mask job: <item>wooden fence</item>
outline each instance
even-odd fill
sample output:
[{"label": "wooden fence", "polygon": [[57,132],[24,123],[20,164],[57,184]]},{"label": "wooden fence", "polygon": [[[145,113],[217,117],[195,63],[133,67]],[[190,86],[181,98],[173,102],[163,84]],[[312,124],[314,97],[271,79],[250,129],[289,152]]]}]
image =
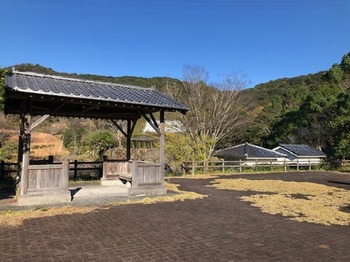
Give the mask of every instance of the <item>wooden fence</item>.
[{"label": "wooden fence", "polygon": [[293,168],[297,170],[304,169],[310,170],[314,167],[319,167],[321,164],[317,162],[312,159],[308,159],[298,160],[292,162],[290,161],[262,160],[250,161],[252,160],[246,161],[242,160],[232,161],[187,161],[183,163],[183,172],[188,173],[191,171],[193,175],[197,171],[205,172],[214,171],[224,172],[229,171],[235,171],[242,172],[248,169],[256,171],[260,170],[264,170],[271,171],[278,169],[286,171]]},{"label": "wooden fence", "polygon": [[[249,161],[187,161],[183,163],[183,169],[184,173],[192,172],[193,174],[197,171],[207,172],[208,171],[217,171],[224,172],[232,170],[242,172],[246,169],[261,170],[271,170],[282,169],[286,171],[292,168],[298,169],[307,169],[311,170],[314,167],[320,166],[320,163],[305,159],[301,161],[290,162],[286,161],[282,162],[272,161],[262,161],[262,160],[253,162]],[[77,179],[79,175],[83,175],[82,172],[94,172],[98,179],[102,177],[103,161],[97,161],[85,162],[76,160],[69,163],[70,178]],[[10,173],[17,173],[17,163],[6,163],[2,160],[0,163],[0,181],[2,181],[4,177]],[[54,162],[49,157],[49,160],[35,160],[31,161],[31,164],[49,164]],[[142,162],[139,165],[140,170],[144,170]],[[343,165],[349,164],[350,161],[345,161]],[[152,167],[148,167],[149,171]]]},{"label": "wooden fence", "polygon": [[[81,171],[85,171],[92,172],[96,173],[97,178],[100,178],[102,175],[102,167],[103,161],[98,161],[86,162],[80,161],[74,160],[76,161],[69,162],[69,165],[70,177],[74,179],[75,180],[77,179],[79,175],[83,175]],[[16,173],[18,167],[17,163],[5,163],[4,161],[0,161],[0,181],[2,181],[8,174],[12,173]],[[54,163],[53,159],[50,159],[46,160],[34,160],[29,163],[32,165],[39,165],[56,164],[60,164],[60,162]]]}]

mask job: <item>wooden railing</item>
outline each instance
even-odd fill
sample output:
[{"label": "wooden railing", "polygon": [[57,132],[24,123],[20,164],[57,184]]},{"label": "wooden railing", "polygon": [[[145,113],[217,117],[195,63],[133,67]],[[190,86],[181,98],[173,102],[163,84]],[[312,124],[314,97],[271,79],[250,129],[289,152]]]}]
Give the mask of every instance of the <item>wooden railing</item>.
[{"label": "wooden railing", "polygon": [[[80,161],[74,160],[76,161],[69,162],[69,165],[70,177],[76,180],[81,173],[80,171],[90,171],[95,172],[97,173],[96,178],[100,178],[102,174],[102,167],[103,161],[96,161],[86,162]],[[0,181],[6,176],[11,173],[16,173],[18,167],[17,163],[7,163],[1,160],[0,165]],[[60,164],[60,162],[55,162],[49,158],[48,160],[44,159],[45,160],[31,160],[30,163],[32,165],[39,165],[56,164]]]},{"label": "wooden railing", "polygon": [[138,161],[136,160],[132,161],[110,160],[106,160],[103,164],[103,175],[102,180],[104,181],[119,180],[117,179],[126,180],[131,182],[131,187],[135,188],[144,187],[155,187],[163,185],[163,176],[161,171],[161,167],[160,163],[153,163]]},{"label": "wooden railing", "polygon": [[69,161],[63,161],[62,163],[56,164],[31,165],[28,166],[28,176],[27,185],[21,185],[25,187],[23,191],[26,194],[45,192],[61,191],[64,192],[68,190],[68,169]]},{"label": "wooden railing", "polygon": [[17,163],[5,163],[4,161],[0,161],[0,181],[2,181],[5,177],[6,176],[10,173],[16,173],[17,171]]},{"label": "wooden railing", "polygon": [[151,163],[136,161],[134,161],[133,164],[132,170],[133,174],[132,183],[132,187],[138,188],[139,187],[153,187],[162,186],[163,184],[163,178],[161,170],[161,166],[160,163]]},{"label": "wooden railing", "polygon": [[256,171],[264,169],[265,170],[272,171],[275,169],[281,169],[287,171],[291,168],[295,168],[296,170],[305,169],[311,170],[313,166],[314,167],[318,167],[322,164],[320,162],[313,159],[306,159],[300,160],[296,159],[298,160],[292,161],[261,160],[251,161],[253,160],[245,161],[242,160],[232,161],[187,161],[183,163],[183,172],[186,173],[192,172],[193,175],[197,171],[205,172],[214,171],[224,172],[233,170],[234,171],[242,172],[247,169],[255,170]]}]

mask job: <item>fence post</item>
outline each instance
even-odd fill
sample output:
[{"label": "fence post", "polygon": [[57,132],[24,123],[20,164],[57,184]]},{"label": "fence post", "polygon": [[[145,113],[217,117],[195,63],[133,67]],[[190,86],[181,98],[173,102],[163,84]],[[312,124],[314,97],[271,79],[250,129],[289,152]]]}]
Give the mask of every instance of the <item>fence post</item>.
[{"label": "fence post", "polygon": [[242,161],[240,158],[239,163],[239,171],[241,174],[242,170]]},{"label": "fence post", "polygon": [[309,159],[309,170],[311,170],[311,159]]},{"label": "fence post", "polygon": [[208,160],[204,160],[203,165],[203,173],[207,173],[209,166]]},{"label": "fence post", "polygon": [[0,181],[2,181],[5,177],[5,162],[2,160],[0,163]]},{"label": "fence post", "polygon": [[192,159],[192,175],[196,174],[195,173],[195,166],[194,168],[195,162],[193,157]]},{"label": "fence post", "polygon": [[226,171],[225,170],[225,161],[226,160],[222,159],[222,172]]},{"label": "fence post", "polygon": [[77,174],[78,168],[77,170],[78,166],[78,162],[76,159],[74,162],[74,174],[73,179],[76,180],[77,178]]},{"label": "fence post", "polygon": [[270,159],[270,166],[272,172],[273,170],[272,159],[271,161]]},{"label": "fence post", "polygon": [[284,157],[284,171],[286,172],[287,171],[286,160]]},{"label": "fence post", "polygon": [[299,162],[297,158],[297,171],[299,171]]}]

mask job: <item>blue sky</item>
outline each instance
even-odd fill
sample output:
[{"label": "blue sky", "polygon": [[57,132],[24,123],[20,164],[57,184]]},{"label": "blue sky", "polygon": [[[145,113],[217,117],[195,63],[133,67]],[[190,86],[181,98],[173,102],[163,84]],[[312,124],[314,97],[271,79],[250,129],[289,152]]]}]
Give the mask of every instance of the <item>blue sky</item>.
[{"label": "blue sky", "polygon": [[246,87],[284,77],[292,77],[327,70],[335,63],[339,63],[342,56],[350,51],[350,0],[186,0],[11,0],[0,0],[0,36],[0,66],[5,67],[20,63],[37,63],[61,72],[97,74],[109,76],[123,76],[127,75],[144,77],[165,76],[181,79],[184,65],[202,66],[209,72],[209,81],[216,81],[227,74],[238,72],[245,74],[250,83]]}]

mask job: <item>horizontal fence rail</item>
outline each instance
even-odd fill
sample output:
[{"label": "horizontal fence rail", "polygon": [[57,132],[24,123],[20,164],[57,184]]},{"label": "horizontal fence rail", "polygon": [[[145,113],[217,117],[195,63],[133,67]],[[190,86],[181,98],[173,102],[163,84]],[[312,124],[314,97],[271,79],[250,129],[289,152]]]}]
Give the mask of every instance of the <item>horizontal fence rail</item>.
[{"label": "horizontal fence rail", "polygon": [[[102,169],[103,161],[94,161],[88,162],[78,161],[77,160],[69,162],[69,170],[74,180],[78,178],[78,177],[82,172],[80,171],[89,171],[94,172],[96,173],[98,178],[100,178],[102,174]],[[3,161],[0,161],[0,181],[6,176],[10,174],[11,173],[17,173],[18,165],[17,163],[7,163]],[[54,162],[54,161],[50,159],[48,160],[34,160],[30,162],[30,164],[35,165],[59,164],[61,164],[61,162]]]},{"label": "horizontal fence rail", "polygon": [[259,160],[251,161],[253,160],[244,161],[246,160],[228,161],[187,161],[183,162],[183,172],[186,173],[192,172],[193,175],[197,171],[201,171],[205,172],[212,171],[217,171],[224,172],[232,170],[242,172],[246,169],[252,169],[256,171],[263,169],[272,171],[277,168],[282,169],[286,171],[290,168],[296,168],[296,170],[305,169],[311,170],[313,166],[314,167],[318,167],[322,164],[320,162],[313,159],[301,159],[303,160],[287,161],[265,160]]}]

